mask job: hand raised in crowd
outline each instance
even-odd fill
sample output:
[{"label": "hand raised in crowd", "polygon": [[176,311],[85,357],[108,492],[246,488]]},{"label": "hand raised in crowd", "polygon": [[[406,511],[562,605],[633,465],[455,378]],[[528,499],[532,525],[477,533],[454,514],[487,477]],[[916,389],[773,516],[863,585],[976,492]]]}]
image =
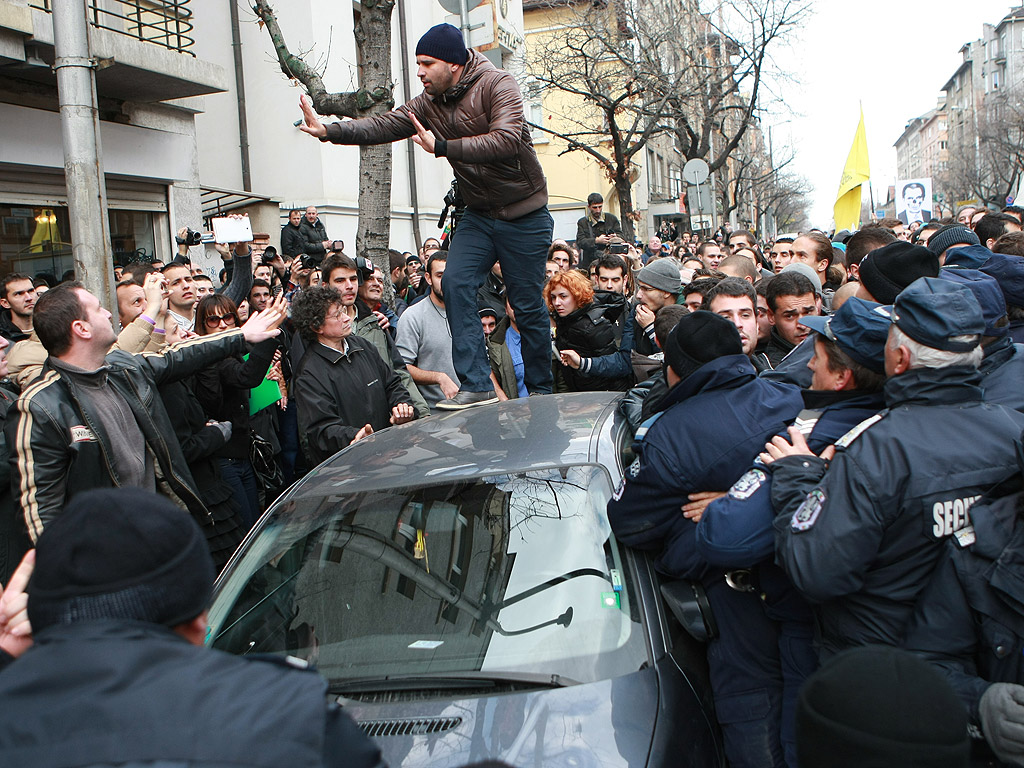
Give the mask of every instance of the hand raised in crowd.
[{"label": "hand raised in crowd", "polygon": [[380,311],[374,310],[373,313],[377,320],[379,327],[383,330],[388,330],[391,326],[390,320]]},{"label": "hand raised in crowd", "polygon": [[299,104],[303,117],[303,124],[299,126],[300,130],[317,138],[322,138],[326,137],[327,130],[325,125],[320,121],[316,113],[313,109],[311,101],[307,94],[301,94]]},{"label": "hand raised in crowd", "polygon": [[246,322],[242,325],[241,329],[247,342],[253,344],[275,337],[280,333],[278,328],[285,318],[287,303],[283,296],[277,297],[264,311],[252,314]]},{"label": "hand raised in crowd", "polygon": [[[797,427],[790,426],[788,430],[791,442],[780,436],[775,436],[765,447],[765,451],[759,454],[760,460],[765,464],[769,464],[780,458],[787,456],[816,456],[809,447],[803,435]],[[820,455],[820,458],[829,462],[835,455],[835,446],[831,445],[826,447]]]},{"label": "hand raised in crowd", "polygon": [[704,512],[711,502],[726,495],[726,492],[710,491],[692,493],[688,495],[689,502],[683,505],[681,509],[684,517],[695,523],[700,522]]},{"label": "hand raised in crowd", "polygon": [[428,131],[410,110],[406,110],[406,113],[410,118],[417,131],[416,135],[412,137],[413,142],[420,146],[430,154],[434,154],[435,146],[435,138],[432,132]]},{"label": "hand raised in crowd", "polygon": [[390,424],[395,425],[402,424],[411,421],[415,416],[415,412],[412,406],[406,403],[399,403],[392,409],[391,413]]},{"label": "hand raised in crowd", "polygon": [[281,410],[286,410],[288,401],[287,392],[287,388],[281,365],[281,351],[279,349],[275,351],[271,367],[265,378],[271,380],[278,382],[281,393],[281,397],[277,404]]},{"label": "hand raised in crowd", "polygon": [[0,595],[0,649],[16,659],[33,644],[32,631],[27,612],[27,595],[25,591],[35,563],[35,549],[27,552],[13,574],[7,586]]},{"label": "hand raised in crowd", "polygon": [[579,369],[581,362],[581,357],[578,352],[571,350],[563,350],[559,352],[561,364],[575,369]]},{"label": "hand raised in crowd", "polygon": [[408,275],[410,284],[414,289],[418,289],[422,280],[422,273],[418,272],[413,272]]},{"label": "hand raised in crowd", "polygon": [[167,279],[159,272],[152,272],[145,276],[143,287],[146,302],[144,312],[150,318],[158,320],[166,314],[167,302],[170,292],[167,286]]},{"label": "hand raised in crowd", "polygon": [[641,328],[646,328],[655,321],[655,313],[642,303],[637,306],[635,315],[637,322]]}]

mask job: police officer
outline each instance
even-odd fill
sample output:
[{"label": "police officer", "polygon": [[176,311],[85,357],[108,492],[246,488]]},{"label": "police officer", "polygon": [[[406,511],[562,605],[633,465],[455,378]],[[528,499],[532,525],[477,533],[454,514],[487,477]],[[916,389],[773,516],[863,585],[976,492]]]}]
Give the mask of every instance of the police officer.
[{"label": "police officer", "polygon": [[1006,303],[1003,293],[995,279],[975,269],[944,268],[940,272],[941,278],[961,283],[970,289],[981,306],[985,325],[981,344],[984,354],[980,369],[985,401],[1024,411],[1024,346],[1013,343],[1008,335],[1009,326]]},{"label": "police officer", "polygon": [[[733,570],[732,583],[748,581],[761,597],[761,608],[774,629],[773,641],[756,646],[746,664],[749,669],[758,669],[759,684],[766,689],[776,688],[784,706],[772,716],[779,719],[779,734],[788,766],[797,766],[793,718],[798,689],[818,664],[813,645],[813,616],[810,607],[774,562],[775,548],[770,474],[759,458],[724,497],[710,503],[697,524],[696,543],[698,553],[712,565]],[[804,436],[811,451],[821,451],[859,423],[875,414],[883,407],[881,388],[884,378],[884,348],[890,322],[887,308],[851,297],[833,317],[807,316],[800,322],[815,332],[810,340],[814,353],[808,365],[812,375],[811,388],[802,391],[804,407],[791,429]]]},{"label": "police officer", "polygon": [[254,766],[342,766],[371,768],[382,763],[379,749],[327,695],[326,682],[314,672],[277,660],[244,659],[204,647],[207,608],[215,573],[203,533],[192,519],[164,497],[135,488],[92,490],[77,495],[41,535],[36,548],[35,568],[28,585],[27,611],[36,643],[0,672],[0,754],[4,765],[30,765],[38,767],[124,765]]},{"label": "police officer", "polygon": [[695,525],[680,513],[690,493],[710,490],[725,491],[737,480],[768,439],[793,419],[803,406],[797,387],[758,379],[733,322],[710,312],[699,311],[685,315],[667,337],[664,350],[668,391],[661,402],[662,412],[640,425],[635,448],[637,456],[608,506],[609,521],[619,540],[628,545],[659,552],[655,566],[665,575],[702,582],[719,630],[717,638],[710,640],[707,651],[716,711],[723,732],[726,754],[732,768],[785,764],[773,716],[782,705],[765,691],[745,664],[757,646],[772,640],[769,626],[755,594],[733,590],[726,582],[724,570],[709,568],[695,549]]},{"label": "police officer", "polygon": [[972,527],[951,541],[917,607],[903,645],[932,663],[951,685],[966,710],[975,740],[975,755],[987,753],[981,735],[1001,762],[1024,766],[1024,639],[1024,584],[1021,580],[1021,564],[1024,560],[1024,518],[1019,514],[1024,497],[1020,491],[1005,496],[981,501],[972,508]]},{"label": "police officer", "polygon": [[966,287],[936,278],[920,278],[899,294],[894,305],[885,355],[886,382],[884,389],[886,409],[858,426],[836,443],[834,460],[825,472],[831,448],[816,458],[804,447],[804,455],[787,455],[777,444],[768,459],[773,476],[772,499],[776,511],[777,559],[797,588],[818,606],[822,658],[847,647],[873,643],[895,645],[901,641],[914,605],[940,555],[942,542],[970,526],[970,504],[1017,470],[1014,444],[1024,426],[1024,414],[982,401],[979,340],[985,325],[978,302]]}]

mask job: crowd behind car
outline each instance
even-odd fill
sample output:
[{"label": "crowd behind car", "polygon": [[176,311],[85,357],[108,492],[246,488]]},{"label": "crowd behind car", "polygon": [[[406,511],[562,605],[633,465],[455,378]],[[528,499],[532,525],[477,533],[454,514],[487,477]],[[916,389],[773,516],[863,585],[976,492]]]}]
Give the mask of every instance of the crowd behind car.
[{"label": "crowd behind car", "polygon": [[[619,411],[635,432],[635,458],[607,511],[620,542],[650,552],[664,578],[690,581],[706,607],[707,657],[719,725],[730,766],[809,765],[813,759],[799,728],[830,716],[826,704],[800,692],[822,663],[864,645],[902,647],[925,660],[950,684],[964,710],[963,734],[927,732],[921,739],[954,755],[1024,766],[1024,595],[1020,570],[1024,523],[1020,523],[1024,417],[1024,209],[963,209],[948,220],[911,223],[887,218],[852,232],[805,231],[764,241],[745,229],[702,236],[665,224],[643,244],[624,240],[622,228],[595,192],[572,240],[554,240],[548,249],[543,299],[549,313],[554,391],[620,391]],[[254,256],[251,242],[219,246],[226,263],[217,288],[189,259],[190,232],[181,230],[175,260],[117,267],[117,335],[109,311],[70,274],[60,285],[15,272],[0,280],[4,435],[0,503],[0,583],[8,583],[22,557],[82,491],[129,486],[157,492],[191,513],[219,570],[262,513],[292,482],[349,444],[390,426],[428,416],[460,391],[445,297],[446,242],[430,237],[414,252],[390,251],[387,267],[348,254],[310,208],[290,211],[279,242]],[[496,263],[476,296],[492,382],[498,400],[529,396],[516,312]],[[9,607],[0,607],[0,636],[31,632]]]}]

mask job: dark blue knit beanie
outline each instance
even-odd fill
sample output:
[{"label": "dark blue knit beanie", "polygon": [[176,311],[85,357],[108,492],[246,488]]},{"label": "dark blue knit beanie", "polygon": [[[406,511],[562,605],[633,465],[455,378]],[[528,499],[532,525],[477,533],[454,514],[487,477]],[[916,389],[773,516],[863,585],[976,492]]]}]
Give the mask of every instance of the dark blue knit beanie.
[{"label": "dark blue knit beanie", "polygon": [[417,56],[422,55],[455,64],[464,65],[468,59],[468,54],[462,34],[458,28],[446,23],[442,23],[431,28],[420,38],[415,51]]}]

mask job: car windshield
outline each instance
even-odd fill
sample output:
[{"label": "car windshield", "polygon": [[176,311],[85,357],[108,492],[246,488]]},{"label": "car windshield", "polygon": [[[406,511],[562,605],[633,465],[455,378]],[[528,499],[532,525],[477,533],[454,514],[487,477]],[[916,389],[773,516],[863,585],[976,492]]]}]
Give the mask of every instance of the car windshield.
[{"label": "car windshield", "polygon": [[478,477],[455,482],[290,501],[266,525],[225,580],[210,611],[210,644],[235,654],[268,653],[306,658],[339,689],[345,681],[389,680],[434,675],[492,678],[543,675],[568,683],[596,681],[637,671],[648,659],[630,570],[612,534],[604,511],[612,490],[607,470],[597,465],[579,465],[510,475]]}]

